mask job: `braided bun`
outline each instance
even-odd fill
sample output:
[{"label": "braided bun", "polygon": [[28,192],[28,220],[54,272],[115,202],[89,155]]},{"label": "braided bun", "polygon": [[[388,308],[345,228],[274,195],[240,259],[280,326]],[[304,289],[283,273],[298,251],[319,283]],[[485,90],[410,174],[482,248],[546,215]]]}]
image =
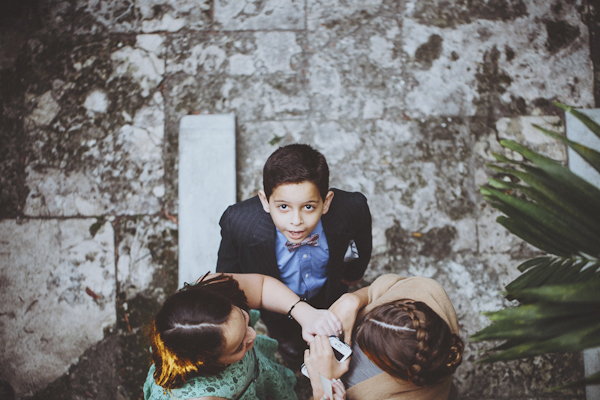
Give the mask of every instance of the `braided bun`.
[{"label": "braided bun", "polygon": [[379,368],[393,376],[413,383],[419,386],[431,385],[452,374],[461,363],[464,345],[460,337],[452,333],[446,322],[424,303],[407,300],[399,300],[376,307],[367,314],[357,332],[357,342],[359,346],[365,353]]}]

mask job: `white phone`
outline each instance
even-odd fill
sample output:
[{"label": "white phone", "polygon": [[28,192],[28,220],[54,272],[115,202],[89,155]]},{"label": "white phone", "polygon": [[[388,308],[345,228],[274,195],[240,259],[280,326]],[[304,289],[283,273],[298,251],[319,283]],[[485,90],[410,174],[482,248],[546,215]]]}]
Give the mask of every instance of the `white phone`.
[{"label": "white phone", "polygon": [[[342,362],[348,359],[352,355],[352,350],[350,346],[337,337],[332,335],[333,336],[329,336],[329,339],[334,355],[339,362]],[[301,367],[301,371],[304,376],[309,377],[305,364],[303,363]]]}]

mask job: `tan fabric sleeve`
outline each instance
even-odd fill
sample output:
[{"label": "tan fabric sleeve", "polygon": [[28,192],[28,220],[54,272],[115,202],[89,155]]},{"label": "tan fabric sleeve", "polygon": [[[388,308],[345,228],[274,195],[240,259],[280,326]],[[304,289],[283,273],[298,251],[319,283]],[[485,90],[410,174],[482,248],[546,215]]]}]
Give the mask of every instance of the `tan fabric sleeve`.
[{"label": "tan fabric sleeve", "polygon": [[448,296],[442,286],[434,280],[426,277],[412,277],[408,278],[393,274],[388,274],[378,277],[369,288],[369,304],[359,312],[359,318],[362,319],[364,315],[377,306],[393,301],[406,299],[424,302],[446,322],[453,333],[458,334],[458,319],[454,308]]}]

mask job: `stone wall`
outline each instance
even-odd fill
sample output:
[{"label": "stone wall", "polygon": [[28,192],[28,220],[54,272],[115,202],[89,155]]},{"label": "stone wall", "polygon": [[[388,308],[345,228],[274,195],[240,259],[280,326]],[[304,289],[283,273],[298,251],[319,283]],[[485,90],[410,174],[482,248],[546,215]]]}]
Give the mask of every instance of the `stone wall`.
[{"label": "stone wall", "polygon": [[[331,167],[331,186],[366,194],[373,217],[374,252],[365,283],[386,272],[434,277],[446,288],[458,312],[464,340],[489,322],[479,313],[507,306],[499,291],[518,275],[517,264],[537,252],[495,223],[497,213],[484,202],[477,187],[485,183],[492,151],[503,152],[498,140],[510,137],[564,162],[566,149],[531,129],[532,122],[562,131],[563,117],[551,103],[556,100],[579,107],[598,107],[598,17],[600,11],[584,0],[491,0],[485,1],[443,0],[40,0],[21,2],[11,0],[0,22],[0,244],[0,335],[0,397],[61,399],[103,398],[138,399],[149,362],[148,344],[143,339],[144,325],[166,296],[175,290],[177,279],[177,193],[178,125],[182,115],[235,112],[237,119],[238,200],[253,196],[261,187],[261,169],[268,155],[279,146],[297,142],[309,143],[325,154]],[[469,343],[456,381],[463,399],[584,399],[581,389],[551,395],[545,391],[554,385],[583,375],[581,355],[546,356],[488,366],[474,363],[489,344]]]}]

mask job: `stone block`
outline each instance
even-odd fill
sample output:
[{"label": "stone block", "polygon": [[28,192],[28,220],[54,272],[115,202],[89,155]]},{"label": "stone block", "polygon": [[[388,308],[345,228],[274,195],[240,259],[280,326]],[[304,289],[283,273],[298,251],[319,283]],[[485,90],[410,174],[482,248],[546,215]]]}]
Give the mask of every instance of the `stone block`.
[{"label": "stone block", "polygon": [[130,33],[135,32],[139,29],[139,18],[136,12],[135,4],[128,0],[76,0],[74,6],[74,12],[72,17],[73,29],[74,33],[80,35],[106,35],[110,32]]},{"label": "stone block", "polygon": [[187,75],[212,74],[225,74],[233,77],[240,76],[260,75],[278,73],[289,74],[297,71],[303,50],[299,43],[303,40],[303,35],[296,32],[286,32],[274,31],[260,32],[238,33],[199,34],[192,37],[188,35],[178,35],[173,38],[167,59],[167,71],[170,75],[181,71]]},{"label": "stone block", "polygon": [[115,300],[116,290],[113,231],[111,224],[92,219],[69,219],[65,220],[6,220],[1,222],[0,235],[2,246],[0,269],[2,289],[0,293],[0,313],[2,321],[1,362],[1,379],[9,382],[19,397],[37,391],[67,372],[87,348],[104,339],[104,330],[115,326]]},{"label": "stone block", "polygon": [[120,218],[116,220],[115,225],[118,258],[117,269],[117,279],[119,283],[120,300],[126,302],[141,294],[153,293],[157,288],[165,294],[172,294],[177,288],[178,250],[178,229],[177,222],[174,217],[169,218],[164,215],[159,216],[145,216],[138,218]]},{"label": "stone block", "polygon": [[[486,115],[492,106],[494,116],[531,112],[538,108],[549,108],[549,100],[558,98],[565,103],[586,106],[593,104],[592,92],[593,78],[586,29],[575,6],[566,4],[557,11],[548,2],[520,2],[521,7],[509,8],[501,6],[499,1],[484,4],[474,3],[467,8],[461,6],[459,2],[447,2],[440,8],[434,0],[421,2],[413,0],[406,3],[407,15],[403,25],[403,52],[407,58],[407,84],[406,105],[411,115]],[[471,13],[486,15],[477,19]],[[486,7],[500,7],[496,11]]]},{"label": "stone block", "polygon": [[211,2],[207,0],[143,0],[135,2],[136,10],[139,14],[141,27],[141,31],[146,33],[155,32],[175,32],[183,29],[188,30],[206,30],[210,28],[211,22]]},{"label": "stone block", "polygon": [[391,109],[399,109],[403,107],[404,92],[403,67],[399,53],[401,32],[395,19],[378,17],[365,20],[350,20],[317,29],[308,35],[309,56],[308,67],[309,90],[314,111],[319,119],[378,119]]},{"label": "stone block", "polygon": [[66,17],[68,21],[72,23],[72,30],[77,35],[94,35],[107,36],[111,33],[143,33],[176,32],[182,30],[204,30],[209,28],[211,23],[211,3],[207,0],[194,1],[188,0],[139,0],[134,2],[127,0],[95,0],[89,1],[77,0],[72,8],[69,8]]},{"label": "stone block", "polygon": [[[26,183],[30,190],[24,206],[25,216],[89,216],[112,212],[125,214],[150,213],[160,211],[165,189],[163,181],[164,170],[162,156],[164,125],[164,105],[159,86],[164,72],[163,38],[155,35],[141,35],[132,39],[95,42],[79,46],[72,42],[31,42],[27,65],[20,72],[28,77],[28,94],[25,105],[24,128],[28,144],[25,161]],[[84,80],[84,84],[73,84],[77,79]],[[51,89],[44,89],[46,82],[51,83]],[[47,69],[40,68],[39,64],[47,63]]]},{"label": "stone block", "polygon": [[299,43],[303,37],[294,32],[258,32],[245,34],[198,36],[193,38],[181,37],[174,39],[167,61],[168,83],[171,110],[170,114],[175,121],[188,114],[201,113],[225,113],[234,112],[239,121],[268,119],[299,118],[307,115],[310,107],[309,97],[306,92],[305,82],[299,71],[303,58],[302,48]]},{"label": "stone block", "polygon": [[310,143],[313,132],[312,128],[308,121],[302,120],[284,120],[282,121],[254,121],[238,122],[237,172],[238,176],[238,199],[244,200],[254,196],[263,188],[262,179],[262,171],[267,158],[279,147],[294,143]]},{"label": "stone block", "polygon": [[320,26],[326,26],[330,28],[338,25],[355,21],[367,20],[375,16],[383,16],[395,19],[400,11],[400,3],[392,0],[307,0],[307,28],[312,31],[320,28]]},{"label": "stone block", "polygon": [[304,1],[296,0],[285,0],[239,1],[215,0],[214,5],[214,18],[218,29],[227,30],[269,30],[273,29],[286,30],[296,30],[305,28],[305,24]]}]

